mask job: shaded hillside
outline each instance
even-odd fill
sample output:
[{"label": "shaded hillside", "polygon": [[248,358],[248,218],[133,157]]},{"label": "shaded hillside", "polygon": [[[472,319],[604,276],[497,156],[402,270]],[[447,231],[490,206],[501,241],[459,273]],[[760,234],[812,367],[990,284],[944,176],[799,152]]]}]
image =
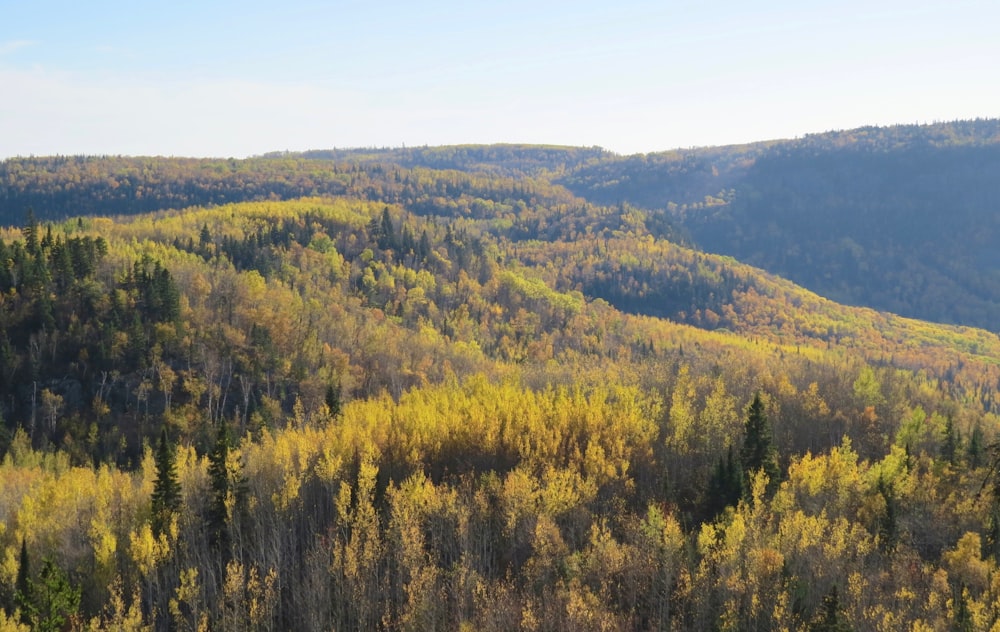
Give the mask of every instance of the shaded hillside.
[{"label": "shaded hillside", "polygon": [[703,249],[730,255],[788,278],[835,300],[942,322],[954,322],[996,329],[1000,320],[1000,261],[996,254],[1000,226],[1000,120],[868,129],[809,136],[799,140],[622,158],[587,166],[560,180],[578,194],[598,203],[625,202],[670,214]]}]

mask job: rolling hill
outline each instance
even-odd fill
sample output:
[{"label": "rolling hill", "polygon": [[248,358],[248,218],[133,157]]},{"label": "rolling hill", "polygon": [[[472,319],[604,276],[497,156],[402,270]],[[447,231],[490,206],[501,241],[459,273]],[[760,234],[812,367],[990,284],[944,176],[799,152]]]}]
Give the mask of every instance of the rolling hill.
[{"label": "rolling hill", "polygon": [[[943,249],[973,236],[962,219],[954,229],[934,210],[942,199],[963,201],[953,218],[978,218],[991,203],[989,122],[936,127],[869,130],[792,141],[625,158],[595,149],[515,146],[323,151],[240,160],[96,157],[5,160],[0,211],[12,225],[0,233],[0,625],[95,629],[480,629],[484,630],[799,629],[989,628],[1000,579],[1000,488],[990,474],[1000,425],[1000,338],[985,329],[915,320],[878,308],[879,284],[910,277],[906,269],[881,270],[889,244],[907,244],[936,232]],[[720,251],[730,242],[775,253],[800,237],[808,265],[782,250],[781,266],[827,266],[824,235],[853,240],[868,270],[827,267],[842,292],[867,292],[873,306],[847,305]],[[899,259],[956,280],[963,265],[937,266],[929,256]],[[952,307],[955,314],[988,313],[989,289]],[[809,212],[834,209],[845,221],[809,219]],[[942,297],[974,293],[939,280]]]}]

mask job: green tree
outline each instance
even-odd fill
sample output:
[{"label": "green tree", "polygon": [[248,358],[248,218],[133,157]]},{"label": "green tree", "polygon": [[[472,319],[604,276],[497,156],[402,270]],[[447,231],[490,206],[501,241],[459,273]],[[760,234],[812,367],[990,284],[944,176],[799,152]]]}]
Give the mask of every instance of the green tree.
[{"label": "green tree", "polygon": [[940,456],[943,461],[953,465],[955,464],[958,447],[959,439],[951,416],[947,416],[945,426],[942,431],[942,442],[940,450]]},{"label": "green tree", "polygon": [[26,214],[25,223],[22,228],[22,234],[24,237],[27,251],[34,257],[39,257],[41,253],[39,234],[39,225],[34,213],[33,209],[29,208]]},{"label": "green tree", "polygon": [[861,407],[865,407],[869,406],[876,407],[880,406],[885,402],[885,398],[882,392],[881,384],[873,369],[867,365],[862,368],[853,384],[853,389],[855,396]]},{"label": "green tree", "polygon": [[885,506],[885,510],[878,520],[878,527],[879,545],[882,550],[889,553],[895,550],[898,539],[898,515],[899,509],[894,484],[880,477],[877,482],[877,492],[882,496]]},{"label": "green tree", "polygon": [[152,527],[154,534],[158,536],[167,532],[173,515],[179,510],[181,501],[181,490],[176,469],[175,452],[168,439],[165,426],[161,432],[155,456],[156,474],[152,496]]},{"label": "green tree", "polygon": [[220,421],[215,444],[208,456],[209,466],[210,485],[212,494],[208,508],[207,523],[210,543],[218,550],[225,551],[228,547],[230,541],[228,528],[229,514],[227,507],[227,502],[231,489],[231,484],[227,462],[231,445],[231,441],[228,426],[224,421]]},{"label": "green tree", "polygon": [[981,426],[977,423],[973,429],[969,439],[966,451],[968,463],[968,466],[973,469],[977,468],[983,465],[984,446],[984,441],[983,432]]},{"label": "green tree", "polygon": [[232,441],[228,426],[224,421],[220,421],[219,429],[214,447],[208,456],[211,496],[208,509],[207,524],[210,544],[221,554],[223,562],[228,562],[232,552],[234,519],[243,515],[246,509],[246,484],[242,473],[230,465],[230,453],[232,446]]},{"label": "green tree", "polygon": [[31,605],[33,600],[29,556],[26,543],[26,539],[22,536],[22,541],[17,575],[15,585],[15,593],[14,598],[16,607],[20,608],[20,615],[22,623],[26,624],[30,624],[30,617]]},{"label": "green tree", "polygon": [[333,418],[340,416],[342,406],[341,399],[341,385],[338,379],[337,381],[328,384],[325,395],[325,401],[329,414]]},{"label": "green tree", "polygon": [[769,482],[768,487],[772,490],[776,488],[779,474],[776,451],[773,445],[773,439],[772,430],[759,393],[756,393],[748,409],[744,441],[740,454],[745,479],[749,480],[754,473],[762,471],[768,476]]},{"label": "green tree", "polygon": [[727,506],[735,506],[743,496],[745,492],[745,487],[743,471],[741,464],[737,462],[732,444],[730,445],[725,457],[720,457],[709,481],[706,503],[706,509],[709,516],[714,517],[720,514]]},{"label": "green tree", "polygon": [[65,629],[79,609],[81,597],[81,589],[71,585],[65,572],[57,566],[51,558],[44,558],[38,582],[31,582],[31,600],[27,603],[30,623],[33,630],[43,632],[54,632]]},{"label": "green tree", "polygon": [[208,249],[212,242],[212,236],[206,222],[204,223],[200,229],[199,238],[199,245],[203,254],[208,252]]}]

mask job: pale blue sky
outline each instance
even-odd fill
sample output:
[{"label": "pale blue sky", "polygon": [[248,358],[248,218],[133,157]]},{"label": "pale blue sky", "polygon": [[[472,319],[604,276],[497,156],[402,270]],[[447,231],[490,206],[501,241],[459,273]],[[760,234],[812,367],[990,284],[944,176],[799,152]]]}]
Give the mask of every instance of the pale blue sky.
[{"label": "pale blue sky", "polygon": [[241,157],[271,151],[340,147],[509,142],[598,145],[622,154],[761,140],[860,126],[1000,116],[1000,2],[980,0],[702,1],[576,1],[440,2],[176,1],[167,3],[0,0],[0,156],[86,153]]}]

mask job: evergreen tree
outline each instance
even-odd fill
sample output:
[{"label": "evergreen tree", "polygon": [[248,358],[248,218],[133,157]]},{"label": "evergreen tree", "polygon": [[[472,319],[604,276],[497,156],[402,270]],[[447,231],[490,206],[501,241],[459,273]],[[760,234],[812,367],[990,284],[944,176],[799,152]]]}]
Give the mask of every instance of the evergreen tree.
[{"label": "evergreen tree", "polygon": [[34,257],[39,257],[41,253],[39,235],[39,225],[36,219],[33,209],[29,208],[26,214],[25,223],[22,228],[22,234],[24,237],[26,248],[29,254]]},{"label": "evergreen tree", "polygon": [[240,471],[232,469],[229,464],[229,453],[232,447],[232,441],[228,426],[224,421],[220,421],[220,425],[213,451],[208,455],[211,496],[207,518],[207,526],[210,544],[219,552],[224,563],[230,559],[232,551],[234,527],[233,521],[246,513],[247,504],[245,479]]},{"label": "evergreen tree", "polygon": [[378,231],[378,246],[384,250],[398,248],[398,241],[389,211],[388,207],[385,207],[382,213]]},{"label": "evergreen tree", "polygon": [[329,414],[333,418],[338,417],[341,412],[341,386],[339,380],[334,383],[328,384],[325,395],[325,401]]},{"label": "evergreen tree", "polygon": [[956,455],[958,451],[958,439],[957,432],[954,426],[951,416],[948,416],[943,431],[942,444],[940,450],[940,456],[942,460],[950,464],[955,465]]},{"label": "evergreen tree", "polygon": [[878,521],[879,547],[885,552],[890,553],[895,550],[898,539],[898,503],[892,482],[888,482],[883,478],[879,478],[877,485],[877,490],[884,500],[885,511]]},{"label": "evergreen tree", "polygon": [[176,471],[175,453],[168,440],[166,428],[163,427],[155,455],[156,475],[152,497],[152,527],[154,534],[159,535],[167,532],[173,515],[180,509],[181,497],[181,490]]},{"label": "evergreen tree", "polygon": [[745,480],[749,480],[754,473],[762,470],[768,476],[769,482],[768,487],[771,491],[776,488],[779,474],[776,451],[773,445],[772,431],[759,393],[757,393],[749,407],[745,424],[745,434],[744,441],[740,454]]},{"label": "evergreen tree", "polygon": [[208,249],[212,242],[212,236],[206,222],[204,223],[200,231],[199,238],[199,247],[202,255],[205,256],[208,254]]},{"label": "evergreen tree", "polygon": [[426,230],[423,230],[417,247],[417,256],[421,262],[426,263],[427,259],[430,255],[432,251],[432,247]]},{"label": "evergreen tree", "polygon": [[713,472],[709,482],[706,505],[709,515],[714,518],[724,511],[726,507],[737,505],[745,492],[743,469],[737,461],[732,445],[730,445],[726,457],[720,457]]},{"label": "evergreen tree", "polygon": [[208,510],[207,521],[209,540],[213,547],[221,551],[228,549],[229,540],[227,500],[231,490],[229,472],[227,464],[231,441],[227,424],[221,420],[219,426],[215,444],[208,456],[209,464],[210,485],[212,494]]},{"label": "evergreen tree", "polygon": [[15,604],[20,610],[21,623],[30,624],[30,619],[31,605],[33,601],[32,592],[32,586],[30,576],[30,568],[29,557],[26,543],[26,539],[22,536],[22,541],[17,575],[15,585],[15,593],[14,598]]},{"label": "evergreen tree", "polygon": [[[996,561],[1000,561],[1000,479],[996,476],[995,472],[991,472],[993,483],[991,492],[990,503],[985,536],[985,554],[991,557]],[[989,478],[983,483],[984,487],[989,482]]]},{"label": "evergreen tree", "polygon": [[45,558],[39,576],[39,581],[32,586],[33,599],[30,616],[33,631],[52,632],[68,629],[67,625],[79,609],[81,598],[81,588],[72,586],[66,573],[56,565],[51,558]]},{"label": "evergreen tree", "polygon": [[976,424],[972,431],[966,451],[968,463],[968,466],[973,469],[977,468],[983,465],[984,443],[983,431],[980,425]]}]

